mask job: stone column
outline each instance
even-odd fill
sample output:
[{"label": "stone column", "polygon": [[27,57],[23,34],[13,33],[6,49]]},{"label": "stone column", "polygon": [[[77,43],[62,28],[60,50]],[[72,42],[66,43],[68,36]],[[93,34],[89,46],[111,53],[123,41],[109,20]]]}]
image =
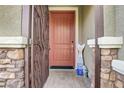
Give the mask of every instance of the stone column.
[{"label": "stone column", "polygon": [[[99,47],[101,50],[101,73],[100,71],[101,76],[100,74],[101,79],[100,80],[102,89],[103,88],[111,88],[116,86],[114,85],[119,86],[119,85],[122,86],[122,85],[123,84],[118,81],[116,83],[116,72],[112,70],[112,65],[111,67],[112,61],[113,59],[117,59],[118,57],[118,49],[122,47],[123,41],[123,37],[101,37],[99,38],[98,39],[98,43]],[[90,47],[94,50],[93,51],[95,51],[94,49],[95,45],[95,39],[91,39],[87,41],[87,43],[89,46]],[[94,73],[95,73],[94,71],[93,76],[91,82],[91,87],[94,87],[94,77],[95,79]],[[94,70],[95,72],[95,69]]]},{"label": "stone column", "polygon": [[101,87],[103,88],[107,88],[105,87],[110,88],[114,87],[115,76],[116,76],[114,71],[112,69],[111,64],[113,59],[117,59],[118,58],[117,54],[118,56],[117,52],[118,54],[118,49],[104,48],[102,48],[101,51]]},{"label": "stone column", "polygon": [[5,87],[12,88],[10,87],[14,88],[18,87],[18,88],[20,87],[24,87],[24,49],[0,49],[0,87]]},{"label": "stone column", "polygon": [[27,40],[28,39],[21,37],[1,37],[0,40],[0,88],[20,88],[24,87],[24,62],[25,64],[24,58],[24,53],[25,55],[24,51],[26,46]]},{"label": "stone column", "polygon": [[98,38],[99,49],[100,47],[101,49],[101,88],[113,88],[115,85],[116,75],[115,71],[112,70],[112,60],[117,59],[118,57],[118,49],[121,48],[121,47],[123,43],[123,38],[121,37],[100,37],[102,38]]},{"label": "stone column", "polygon": [[[95,64],[93,64],[93,72],[91,78],[92,76],[91,81],[91,88],[95,88],[95,81],[94,83],[95,77]],[[93,53],[95,53],[95,48],[93,46],[92,49]],[[93,62],[95,62],[95,56],[93,54]]]}]

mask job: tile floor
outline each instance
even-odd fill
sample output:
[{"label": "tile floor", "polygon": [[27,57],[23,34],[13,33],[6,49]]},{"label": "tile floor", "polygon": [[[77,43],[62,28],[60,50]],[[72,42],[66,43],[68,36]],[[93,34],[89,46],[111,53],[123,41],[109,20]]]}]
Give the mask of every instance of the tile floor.
[{"label": "tile floor", "polygon": [[53,70],[54,69],[50,70],[49,76],[44,86],[44,88],[89,88],[90,87],[90,83],[88,78],[84,77],[77,77],[74,70],[64,70],[62,69],[63,70],[59,69],[55,70],[57,69]]}]

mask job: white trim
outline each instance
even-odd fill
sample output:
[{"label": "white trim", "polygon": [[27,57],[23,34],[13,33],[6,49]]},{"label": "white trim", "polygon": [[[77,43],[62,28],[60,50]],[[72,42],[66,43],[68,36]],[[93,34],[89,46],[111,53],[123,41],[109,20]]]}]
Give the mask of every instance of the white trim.
[{"label": "white trim", "polygon": [[122,60],[112,60],[112,65],[111,65],[113,70],[118,71],[116,72],[120,73],[124,75],[124,61]]},{"label": "white trim", "polygon": [[14,36],[9,37],[3,36],[4,37],[0,37],[0,48],[25,48],[27,46],[28,40],[26,37],[18,36],[16,36],[12,37]]},{"label": "white trim", "polygon": [[27,46],[28,45],[19,44],[15,45],[17,44],[11,44],[13,45],[9,44],[7,45],[0,45],[0,48],[20,48],[18,49],[22,48],[26,48]]},{"label": "white trim", "polygon": [[104,36],[106,37],[102,37],[98,38],[98,42],[99,48],[121,48],[123,44],[123,37],[116,37]]},{"label": "white trim", "polygon": [[75,66],[76,66],[78,55],[77,44],[78,46],[78,7],[49,7],[49,11],[57,11],[55,10],[64,11],[68,11],[72,10],[75,11],[75,16],[76,14],[75,19]]},{"label": "white trim", "polygon": [[88,46],[92,48],[95,47],[95,39],[90,39],[88,40],[87,41],[87,45],[90,45]]},{"label": "white trim", "polygon": [[[99,48],[121,48],[123,44],[123,37],[112,37],[104,36],[106,37],[102,37],[98,38],[98,42]],[[89,47],[93,48],[91,47],[95,47],[95,39],[90,39],[86,41],[88,42],[86,43],[90,46]]]}]

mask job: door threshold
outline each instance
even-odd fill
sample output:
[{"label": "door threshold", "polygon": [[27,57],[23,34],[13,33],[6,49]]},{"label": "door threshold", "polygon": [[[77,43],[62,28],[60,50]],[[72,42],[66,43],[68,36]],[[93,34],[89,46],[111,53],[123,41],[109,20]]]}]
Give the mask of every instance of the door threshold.
[{"label": "door threshold", "polygon": [[49,69],[49,71],[74,71],[74,69]]},{"label": "door threshold", "polygon": [[74,67],[72,66],[51,66],[50,69],[74,69]]}]

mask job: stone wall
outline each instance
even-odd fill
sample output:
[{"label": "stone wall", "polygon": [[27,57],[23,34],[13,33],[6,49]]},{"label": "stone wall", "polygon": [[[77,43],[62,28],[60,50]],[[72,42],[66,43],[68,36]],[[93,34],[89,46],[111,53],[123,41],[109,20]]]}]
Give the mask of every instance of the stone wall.
[{"label": "stone wall", "polygon": [[121,74],[117,72],[115,72],[116,75],[114,85],[115,88],[124,88],[124,75]]},{"label": "stone wall", "polygon": [[[101,83],[100,87],[103,88],[124,88],[124,75],[121,74],[117,72],[112,69],[112,60],[117,59],[118,59],[118,50],[117,48],[113,49],[115,48],[102,48],[101,51],[101,74],[100,78],[101,76],[100,85]],[[93,73],[93,77],[91,81],[91,87],[94,88],[94,79],[95,77]],[[95,51],[94,47],[93,49],[93,53]]]},{"label": "stone wall", "polygon": [[[93,71],[91,78],[92,76],[91,81],[91,88],[95,88],[94,84],[95,86],[95,81],[94,83],[95,79],[95,64],[92,65],[93,70],[92,73]],[[93,62],[95,62],[95,55],[93,53]],[[95,48],[92,48],[92,52],[95,53]]]},{"label": "stone wall", "polygon": [[103,49],[105,48],[101,49],[101,87],[104,88],[110,88],[114,87],[115,77],[116,76],[114,71],[112,69],[111,64],[113,59],[117,59],[118,58],[117,53],[118,53],[118,49]]},{"label": "stone wall", "polygon": [[19,88],[24,87],[24,50],[22,49],[0,49],[0,87],[13,88]]}]

